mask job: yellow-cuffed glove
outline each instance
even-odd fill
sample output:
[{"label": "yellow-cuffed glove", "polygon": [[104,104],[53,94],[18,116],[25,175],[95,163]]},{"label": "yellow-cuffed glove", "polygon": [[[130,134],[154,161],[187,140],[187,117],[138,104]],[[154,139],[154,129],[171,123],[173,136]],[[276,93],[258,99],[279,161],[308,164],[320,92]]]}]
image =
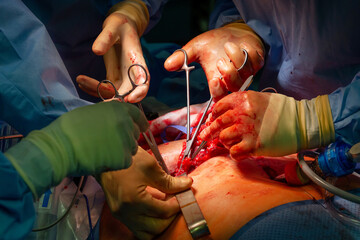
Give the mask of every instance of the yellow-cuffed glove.
[{"label": "yellow-cuffed glove", "polygon": [[83,175],[100,173],[106,170],[115,170],[129,167],[131,163],[132,157],[137,151],[137,140],[141,131],[145,131],[148,126],[148,123],[144,116],[135,106],[125,103],[121,103],[117,101],[111,101],[92,105],[76,109],[63,115],[57,119],[48,126],[40,130],[33,131],[19,143],[7,151],[5,155],[10,161],[29,187],[36,199],[39,196],[51,186],[55,185],[68,175],[74,175],[78,176]]},{"label": "yellow-cuffed glove", "polygon": [[235,158],[240,158],[248,154],[272,156],[282,156],[296,152],[302,149],[309,149],[327,145],[335,140],[335,135],[331,111],[327,95],[319,96],[311,100],[304,100],[298,101],[293,98],[280,94],[249,91],[233,93],[219,101],[215,106],[212,113],[212,122],[210,126],[203,130],[200,137],[206,140],[219,136],[220,140],[230,151],[231,155]]},{"label": "yellow-cuffed glove", "polygon": [[[125,0],[113,6],[109,11],[108,15],[103,24],[103,29],[94,42],[92,49],[95,54],[104,56],[104,61],[106,69],[106,79],[114,83],[120,93],[126,93],[132,87],[128,79],[128,69],[133,64],[139,64],[143,66],[147,72],[149,78],[146,84],[137,87],[132,93],[125,97],[125,101],[134,103],[142,100],[146,95],[149,89],[150,77],[149,73],[142,51],[140,40],[141,36],[147,27],[149,22],[149,14],[146,5],[141,0]],[[88,76],[80,75],[76,78],[80,88],[89,94],[98,97],[97,86],[100,79],[94,79]],[[131,68],[132,79],[139,84],[145,82],[145,73],[139,66]],[[114,94],[113,88],[108,84],[102,84],[99,89],[103,98],[111,98]]]}]

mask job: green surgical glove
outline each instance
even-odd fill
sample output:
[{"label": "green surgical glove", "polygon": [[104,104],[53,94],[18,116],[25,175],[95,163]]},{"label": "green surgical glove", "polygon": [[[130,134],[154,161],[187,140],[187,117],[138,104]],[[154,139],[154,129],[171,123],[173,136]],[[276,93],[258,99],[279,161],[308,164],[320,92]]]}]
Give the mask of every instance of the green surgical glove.
[{"label": "green surgical glove", "polygon": [[121,103],[117,101],[112,101],[79,108],[65,114],[60,117],[48,126],[40,130],[33,131],[18,144],[8,150],[5,154],[27,184],[36,198],[50,186],[58,184],[63,178],[69,175],[79,175],[94,174],[109,170],[121,169],[129,167],[131,163],[132,157],[137,151],[137,140],[141,131],[145,131],[148,127],[148,123],[145,117],[135,106],[125,103]]},{"label": "green surgical glove", "polygon": [[293,98],[280,94],[246,91],[248,92],[241,92],[233,93],[216,103],[212,112],[211,123],[209,127],[205,128],[200,135],[202,139],[207,140],[218,137],[223,144],[230,150],[230,154],[235,158],[241,158],[249,154],[271,156],[282,156],[294,153],[303,149],[309,149],[327,145],[335,140],[335,135],[331,111],[327,95],[319,96],[311,100],[304,100],[298,101]]}]

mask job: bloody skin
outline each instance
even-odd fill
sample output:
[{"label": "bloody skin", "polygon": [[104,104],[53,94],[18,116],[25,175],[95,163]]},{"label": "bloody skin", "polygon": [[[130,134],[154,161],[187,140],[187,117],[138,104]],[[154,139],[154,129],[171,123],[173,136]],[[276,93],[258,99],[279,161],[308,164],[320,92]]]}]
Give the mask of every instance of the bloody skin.
[{"label": "bloody skin", "polygon": [[[185,173],[189,174],[190,173],[199,166],[206,161],[211,158],[215,156],[218,156],[226,154],[226,156],[229,152],[220,142],[218,138],[216,138],[206,143],[202,150],[200,150],[200,151],[194,159],[187,157],[182,160],[183,158],[184,152],[186,148],[186,142],[183,143],[183,147],[180,155],[179,156],[177,163],[177,167],[174,172],[170,174],[174,176],[179,176]],[[202,142],[202,141],[198,136],[192,149],[196,149]],[[202,126],[203,130],[204,126]],[[195,131],[194,129],[193,132]]]}]

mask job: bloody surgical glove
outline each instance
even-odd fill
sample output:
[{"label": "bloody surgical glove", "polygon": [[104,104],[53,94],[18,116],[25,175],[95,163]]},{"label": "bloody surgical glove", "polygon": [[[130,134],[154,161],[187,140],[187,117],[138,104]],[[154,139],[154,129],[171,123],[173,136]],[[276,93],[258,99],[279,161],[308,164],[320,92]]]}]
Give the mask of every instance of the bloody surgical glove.
[{"label": "bloody surgical glove", "polygon": [[219,136],[220,141],[230,150],[230,154],[235,158],[240,158],[247,154],[274,156],[282,156],[296,152],[302,149],[309,149],[324,146],[334,141],[335,137],[334,129],[331,111],[327,95],[319,96],[311,100],[305,100],[297,101],[293,98],[284,95],[272,93],[261,93],[252,91],[232,93],[215,104],[212,114],[211,121],[213,121],[210,126],[203,130],[200,137],[206,140]]},{"label": "bloody surgical glove", "polygon": [[[131,86],[128,77],[128,68],[133,64],[141,64],[148,73],[147,66],[141,49],[140,38],[147,26],[149,21],[149,14],[146,6],[141,0],[126,0],[115,5],[110,9],[109,14],[103,24],[103,29],[95,41],[92,48],[93,52],[98,55],[103,55],[107,74],[106,79],[114,83],[120,94],[128,92]],[[80,88],[89,94],[98,97],[97,89],[98,80],[80,74],[77,78],[77,82]],[[125,101],[134,103],[140,101],[146,96],[149,86],[149,79],[145,85],[138,86],[132,93],[125,97]],[[137,83],[142,83],[146,80],[144,70],[138,67],[131,68],[132,79]],[[102,84],[99,90],[104,98],[111,98],[114,94],[113,87],[109,84]]]},{"label": "bloody surgical glove", "polygon": [[100,181],[105,193],[107,201],[113,216],[122,221],[134,234],[139,239],[151,239],[165,230],[174,219],[180,208],[175,197],[167,197],[164,193],[171,194],[185,190],[191,187],[192,179],[188,177],[173,177],[165,173],[157,162],[154,157],[139,147],[138,153],[134,156],[132,165],[127,169],[114,172],[103,173],[100,178]]},{"label": "bloody surgical glove", "polygon": [[[234,92],[239,90],[243,83],[250,75],[254,75],[264,65],[264,47],[260,38],[244,23],[233,23],[223,27],[206,32],[196,37],[186,44],[183,48],[188,53],[188,64],[195,61],[200,63],[206,74],[211,95],[215,98],[216,102],[230,91]],[[182,67],[184,60],[184,54],[181,52],[174,52],[165,62],[164,66],[169,71],[176,71]],[[245,55],[242,49],[246,50],[248,54],[248,59],[242,69],[238,69],[243,65],[245,59]]]},{"label": "bloody surgical glove", "polygon": [[126,103],[121,103],[117,101],[111,101],[78,108],[61,116],[48,126],[40,130],[33,131],[19,143],[4,153],[27,184],[36,198],[50,186],[55,185],[68,175],[82,175],[99,173],[106,170],[127,168],[131,164],[132,156],[137,152],[137,139],[141,131],[147,130],[148,124],[144,116],[136,107]]}]

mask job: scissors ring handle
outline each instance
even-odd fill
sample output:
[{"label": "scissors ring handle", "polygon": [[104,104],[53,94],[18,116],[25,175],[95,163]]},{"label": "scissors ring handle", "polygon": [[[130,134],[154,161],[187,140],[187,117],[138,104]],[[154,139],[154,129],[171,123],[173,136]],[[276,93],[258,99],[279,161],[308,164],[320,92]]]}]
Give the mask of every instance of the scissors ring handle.
[{"label": "scissors ring handle", "polygon": [[243,53],[244,51],[245,57],[243,64],[237,69],[238,73],[241,69],[242,70],[246,63],[248,59],[248,53],[243,47],[242,49]]},{"label": "scissors ring handle", "polygon": [[[130,67],[128,69],[128,77],[133,87],[134,88],[141,85],[146,84],[148,80],[148,74],[145,68],[145,67],[140,64],[135,63],[135,64],[130,65]],[[142,68],[143,72],[144,70],[145,76],[145,80],[144,82],[140,84],[136,84],[135,81],[132,80],[130,73],[131,68],[135,66],[139,66],[138,67]]]},{"label": "scissors ring handle", "polygon": [[113,88],[115,92],[114,98],[115,97],[121,96],[118,93],[118,92],[114,84],[109,80],[102,80],[97,86],[97,93],[100,98],[104,101],[105,100],[102,96],[100,92],[100,88],[99,90],[101,84],[104,83],[110,83]]}]

